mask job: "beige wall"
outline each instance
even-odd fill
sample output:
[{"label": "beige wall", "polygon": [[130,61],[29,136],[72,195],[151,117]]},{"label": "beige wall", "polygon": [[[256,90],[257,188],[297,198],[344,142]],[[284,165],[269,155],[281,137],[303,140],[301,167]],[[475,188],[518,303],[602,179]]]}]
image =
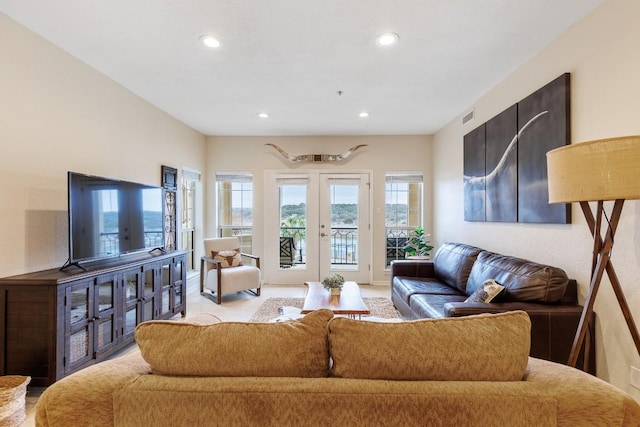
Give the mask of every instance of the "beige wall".
[{"label": "beige wall", "polygon": [[[206,185],[209,190],[207,197],[207,228],[205,234],[215,235],[216,202],[214,193],[216,172],[249,172],[253,174],[254,184],[254,238],[260,242],[255,251],[261,255],[267,242],[263,242],[264,230],[262,220],[264,216],[264,170],[331,170],[342,171],[353,170],[362,171],[367,170],[372,171],[372,214],[373,246],[374,250],[372,267],[374,283],[388,283],[388,273],[384,268],[385,259],[384,242],[385,172],[423,172],[424,178],[425,200],[431,200],[431,137],[427,136],[298,136],[294,137],[209,137],[207,151],[207,168],[208,180]],[[276,144],[292,155],[311,154],[339,154],[358,144],[368,144],[357,151],[346,161],[339,164],[325,163],[295,164],[287,163],[270,147],[263,145],[267,143]],[[432,217],[431,206],[425,205],[424,220],[425,228],[431,231]]]},{"label": "beige wall", "polygon": [[[466,125],[461,125],[462,114],[434,136],[434,229],[438,244],[447,241],[461,241],[499,252],[516,255],[560,266],[579,282],[582,299],[587,292],[591,258],[591,242],[588,230],[578,204],[573,204],[572,225],[551,225],[472,223],[463,221],[462,154],[463,135],[564,72],[571,72],[572,143],[607,137],[640,134],[640,86],[637,82],[640,70],[637,42],[640,38],[640,28],[635,21],[640,14],[640,3],[636,0],[608,0],[582,21],[570,29],[551,45],[503,81],[468,109],[475,108],[476,119]],[[633,394],[636,399],[640,399],[640,392],[629,385],[630,364],[640,368],[640,360],[608,281],[604,281],[599,292],[595,307],[597,314],[597,368],[598,376]],[[629,201],[624,208],[612,258],[630,306],[636,319],[640,320],[640,201]]]},{"label": "beige wall", "polygon": [[0,277],[62,266],[68,255],[66,174],[69,170],[156,185],[160,185],[160,169],[163,164],[178,168],[187,167],[204,171],[205,137],[179,122],[5,16],[0,14],[0,144]]}]

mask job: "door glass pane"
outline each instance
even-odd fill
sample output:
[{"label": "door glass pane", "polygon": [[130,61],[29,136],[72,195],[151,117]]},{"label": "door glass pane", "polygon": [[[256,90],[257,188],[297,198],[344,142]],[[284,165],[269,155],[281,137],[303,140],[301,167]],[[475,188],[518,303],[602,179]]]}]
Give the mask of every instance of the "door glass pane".
[{"label": "door glass pane", "polygon": [[145,301],[143,308],[143,321],[152,320],[154,317],[154,313],[153,311],[154,307],[154,303],[153,299],[149,301]]},{"label": "door glass pane", "polygon": [[170,288],[166,287],[168,288],[163,288],[162,295],[162,307],[161,309],[163,314],[169,312],[170,310]]},{"label": "door glass pane", "polygon": [[114,332],[113,324],[112,320],[108,320],[103,322],[98,325],[98,337],[97,348],[101,348],[105,346],[114,342],[114,337],[113,330]]},{"label": "door glass pane", "polygon": [[307,210],[306,212],[307,184],[279,184],[280,224],[279,255],[280,253],[280,268],[304,268],[306,262]]},{"label": "door glass pane", "polygon": [[125,297],[127,301],[134,301],[138,299],[138,290],[137,281],[138,275],[134,273],[135,274],[127,274],[125,280],[126,282],[125,287]]},{"label": "door glass pane", "polygon": [[154,270],[149,270],[145,271],[144,276],[144,294],[147,295],[151,293],[153,293],[154,289],[153,285],[154,283]]},{"label": "door glass pane", "polygon": [[134,306],[134,307],[130,309],[126,312],[125,321],[125,334],[128,335],[133,333],[137,324],[137,306]]},{"label": "door glass pane", "polygon": [[114,282],[110,281],[111,282],[107,282],[99,284],[98,288],[99,296],[98,294],[99,302],[99,311],[104,311],[113,308],[114,294]]},{"label": "door glass pane", "polygon": [[177,280],[181,280],[182,274],[182,263],[183,262],[179,261],[175,263],[174,267],[174,271],[175,275],[174,280],[179,281]]},{"label": "door glass pane", "polygon": [[[162,264],[161,273],[161,286],[165,287],[170,285],[171,283],[170,270],[170,266],[167,264],[163,265]],[[147,290],[146,293],[148,293]]]},{"label": "door glass pane", "polygon": [[177,285],[174,287],[175,295],[175,305],[176,307],[181,305],[183,303],[182,298],[182,287],[181,285]]},{"label": "door glass pane", "polygon": [[71,318],[70,323],[73,324],[83,320],[88,319],[89,295],[89,289],[85,287],[71,292]]},{"label": "door glass pane", "polygon": [[358,264],[358,204],[359,186],[356,184],[330,184],[330,191],[331,251],[331,260],[332,268],[352,268]]},{"label": "door glass pane", "polygon": [[70,339],[70,362],[73,363],[84,358],[89,356],[89,330],[88,326],[75,333],[71,334]]}]

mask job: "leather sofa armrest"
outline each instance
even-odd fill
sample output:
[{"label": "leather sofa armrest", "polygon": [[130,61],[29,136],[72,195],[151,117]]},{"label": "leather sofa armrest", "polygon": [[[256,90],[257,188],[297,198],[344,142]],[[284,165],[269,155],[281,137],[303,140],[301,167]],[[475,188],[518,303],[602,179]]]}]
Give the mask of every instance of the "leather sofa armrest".
[{"label": "leather sofa armrest", "polygon": [[397,276],[416,277],[421,277],[430,278],[435,277],[433,260],[395,260],[391,262],[390,270],[391,274],[391,281],[393,281],[393,277]]},{"label": "leather sofa armrest", "polygon": [[548,313],[553,315],[553,313],[564,314],[571,313],[582,314],[582,306],[570,304],[544,304],[521,302],[483,303],[451,302],[444,305],[444,317],[458,317],[486,313],[500,313],[515,310],[522,310],[532,314],[539,314]]}]

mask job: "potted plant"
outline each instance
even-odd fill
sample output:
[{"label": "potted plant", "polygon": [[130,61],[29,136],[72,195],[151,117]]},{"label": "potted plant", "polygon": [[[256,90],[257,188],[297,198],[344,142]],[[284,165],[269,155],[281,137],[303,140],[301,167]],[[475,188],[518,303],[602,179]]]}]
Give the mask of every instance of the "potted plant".
[{"label": "potted plant", "polygon": [[411,258],[416,259],[428,259],[430,251],[434,248],[429,243],[430,234],[424,234],[424,228],[421,226],[417,226],[410,234],[407,244],[404,248],[405,252],[405,256],[409,259]]},{"label": "potted plant", "polygon": [[333,295],[337,294],[339,295],[343,286],[345,281],[344,277],[339,274],[334,274],[333,276],[329,276],[323,279],[322,283],[324,288],[330,291]]}]

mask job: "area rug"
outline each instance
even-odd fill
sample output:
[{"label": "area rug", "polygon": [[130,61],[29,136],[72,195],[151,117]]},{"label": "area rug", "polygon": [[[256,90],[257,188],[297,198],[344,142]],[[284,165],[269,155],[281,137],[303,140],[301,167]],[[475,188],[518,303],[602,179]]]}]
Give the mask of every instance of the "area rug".
[{"label": "area rug", "polygon": [[[268,298],[258,309],[249,320],[251,322],[270,322],[282,315],[281,308],[289,308],[302,309],[304,302],[304,298]],[[390,299],[382,297],[363,297],[365,303],[372,313],[367,316],[362,316],[363,320],[367,318],[400,319],[399,315],[392,303]]]}]

